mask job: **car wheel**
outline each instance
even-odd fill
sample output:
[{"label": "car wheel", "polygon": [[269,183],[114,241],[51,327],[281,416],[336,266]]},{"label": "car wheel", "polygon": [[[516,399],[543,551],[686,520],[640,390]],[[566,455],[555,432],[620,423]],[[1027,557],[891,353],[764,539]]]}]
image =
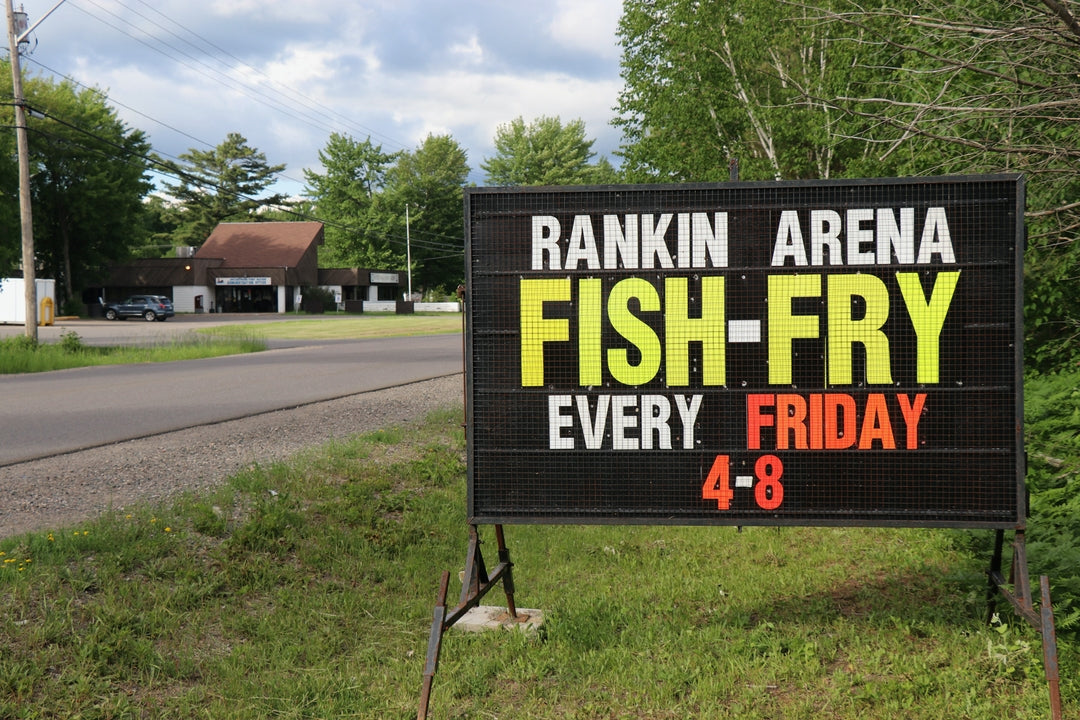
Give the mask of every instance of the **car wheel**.
[{"label": "car wheel", "polygon": [[115,310],[110,308],[106,310],[104,315],[107,320],[113,321],[117,319],[117,314]]},{"label": "car wheel", "polygon": [[144,319],[148,322],[152,322],[156,320],[157,316],[153,310],[147,310],[143,315]]}]

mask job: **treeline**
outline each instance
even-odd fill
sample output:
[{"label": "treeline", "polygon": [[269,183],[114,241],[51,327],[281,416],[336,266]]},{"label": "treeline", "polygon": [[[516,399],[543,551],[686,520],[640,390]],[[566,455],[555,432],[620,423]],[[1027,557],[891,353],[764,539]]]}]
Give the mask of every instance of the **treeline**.
[{"label": "treeline", "polygon": [[[618,28],[623,84],[611,121],[623,134],[615,161],[596,157],[582,121],[547,117],[510,120],[495,133],[495,156],[480,161],[487,185],[725,181],[735,164],[743,181],[1021,172],[1027,177],[1027,242],[1025,272],[1026,353],[1029,367],[1047,371],[1080,361],[1080,173],[1080,2],[1076,0],[896,0],[865,5],[857,0],[741,0],[737,3],[688,0],[626,0]],[[326,223],[325,264],[404,268],[407,212],[415,283],[422,289],[453,290],[463,277],[461,191],[471,173],[465,150],[450,136],[431,136],[412,151],[389,152],[370,140],[332,134],[320,154],[323,168],[306,172],[303,198],[291,200],[267,193],[282,170],[235,132],[213,150],[192,150],[171,161],[154,155],[143,131],[125,126],[100,92],[28,77],[35,219],[39,266],[44,276],[56,277],[65,298],[98,281],[109,265],[135,255],[166,255],[175,245],[198,244],[220,220],[317,219]],[[19,252],[13,132],[0,135],[0,182],[10,190],[0,195],[0,273],[18,268]],[[151,194],[151,172],[171,179]]]},{"label": "treeline", "polygon": [[1026,174],[1028,242],[1025,277],[1026,350],[1030,366],[1049,370],[1080,359],[1080,243],[1075,242],[1080,229],[1080,6],[1076,0],[895,0],[867,4],[854,0],[742,0],[732,3],[679,0],[627,0],[619,27],[624,83],[614,123],[623,130],[622,169],[626,180],[726,181],[730,162],[738,162],[742,180],[807,179],[1018,172]]},{"label": "treeline", "polygon": [[[218,223],[281,220],[317,220],[325,223],[325,242],[319,262],[328,267],[405,268],[407,254],[412,258],[414,289],[449,296],[464,279],[463,189],[471,172],[465,149],[449,135],[431,135],[412,151],[389,152],[371,141],[334,133],[319,152],[320,170],[305,170],[303,196],[291,198],[271,191],[286,166],[272,163],[239,132],[231,133],[213,149],[192,149],[173,159],[155,154],[143,131],[125,126],[101,92],[37,77],[23,82],[30,113],[28,124],[37,276],[55,278],[63,312],[77,312],[82,288],[99,285],[114,265],[133,258],[172,256],[178,246],[200,246]],[[582,122],[543,117],[527,123],[520,117],[500,127],[496,134],[497,155],[482,164],[492,184],[550,184],[616,182],[619,176],[606,158],[596,162]],[[0,195],[0,278],[17,271],[22,258],[14,132],[0,135],[0,182],[11,191]],[[0,92],[10,96],[10,64],[6,75],[0,66]],[[0,110],[13,129],[13,110],[9,104]]]}]

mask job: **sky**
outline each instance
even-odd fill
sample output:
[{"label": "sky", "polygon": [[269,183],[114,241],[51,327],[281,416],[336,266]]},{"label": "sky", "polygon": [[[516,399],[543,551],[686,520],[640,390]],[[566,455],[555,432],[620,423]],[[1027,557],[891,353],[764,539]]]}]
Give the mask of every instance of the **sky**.
[{"label": "sky", "polygon": [[[320,172],[318,154],[334,131],[381,145],[384,151],[415,150],[429,134],[449,134],[467,151],[472,183],[484,185],[483,161],[493,155],[496,129],[518,117],[558,116],[565,122],[581,118],[596,153],[617,164],[618,131],[610,125],[621,83],[616,29],[621,9],[621,0],[208,0],[65,0],[34,31],[22,62],[25,74],[73,80],[104,91],[124,123],[146,132],[156,152],[173,157],[192,149],[210,149],[223,141],[229,132],[238,132],[272,164],[287,164],[276,190],[297,196],[304,187],[304,169]],[[21,0],[31,25],[45,16],[58,0]]]}]

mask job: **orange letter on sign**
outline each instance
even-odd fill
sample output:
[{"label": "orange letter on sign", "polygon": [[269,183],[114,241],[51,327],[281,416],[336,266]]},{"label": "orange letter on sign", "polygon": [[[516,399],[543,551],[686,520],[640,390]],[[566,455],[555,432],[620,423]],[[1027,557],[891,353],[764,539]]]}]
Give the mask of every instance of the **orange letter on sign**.
[{"label": "orange letter on sign", "polygon": [[897,396],[903,416],[905,420],[907,430],[906,439],[906,448],[912,450],[917,449],[918,445],[918,426],[925,403],[926,397],[926,393],[920,393],[915,396],[914,404],[906,395],[898,394]]},{"label": "orange letter on sign", "polygon": [[[825,419],[825,449],[844,449],[854,446],[856,439],[855,427],[856,409],[855,401],[849,394],[826,394],[824,399],[825,405],[824,411]],[[840,422],[842,418],[842,428]]]},{"label": "orange letter on sign", "polygon": [[868,396],[862,427],[860,432],[859,449],[870,449],[875,440],[881,440],[883,449],[896,449],[884,394],[875,393]]},{"label": "orange letter on sign", "polygon": [[794,449],[808,449],[806,424],[807,410],[807,402],[802,396],[794,394],[778,394],[776,398],[776,421],[777,433],[776,448],[780,450],[789,449],[789,432],[794,444]]},{"label": "orange letter on sign", "polygon": [[748,449],[760,449],[760,432],[762,427],[775,425],[775,416],[761,414],[761,408],[774,405],[774,396],[767,394],[749,394],[747,398],[747,435]]}]

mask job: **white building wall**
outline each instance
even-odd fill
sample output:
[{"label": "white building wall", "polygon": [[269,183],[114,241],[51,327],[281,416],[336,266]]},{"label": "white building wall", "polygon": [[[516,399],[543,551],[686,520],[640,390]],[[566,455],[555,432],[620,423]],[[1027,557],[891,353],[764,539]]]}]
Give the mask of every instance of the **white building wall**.
[{"label": "white building wall", "polygon": [[[0,323],[22,324],[26,322],[25,285],[23,278],[5,278],[0,280]],[[46,296],[54,302],[54,317],[60,313],[56,305],[55,279],[36,279],[35,286],[38,305],[37,314],[39,322],[42,318],[40,303]]]},{"label": "white building wall", "polygon": [[202,296],[202,308],[197,312],[209,312],[211,304],[215,297],[215,288],[202,286],[173,286],[173,301],[175,313],[196,313],[195,298],[198,294]]},{"label": "white building wall", "polygon": [[[461,304],[457,302],[441,302],[425,303],[415,302],[413,308],[415,312],[439,312],[454,313],[463,311]],[[364,312],[396,312],[397,305],[396,301],[365,301],[363,306]]]}]

